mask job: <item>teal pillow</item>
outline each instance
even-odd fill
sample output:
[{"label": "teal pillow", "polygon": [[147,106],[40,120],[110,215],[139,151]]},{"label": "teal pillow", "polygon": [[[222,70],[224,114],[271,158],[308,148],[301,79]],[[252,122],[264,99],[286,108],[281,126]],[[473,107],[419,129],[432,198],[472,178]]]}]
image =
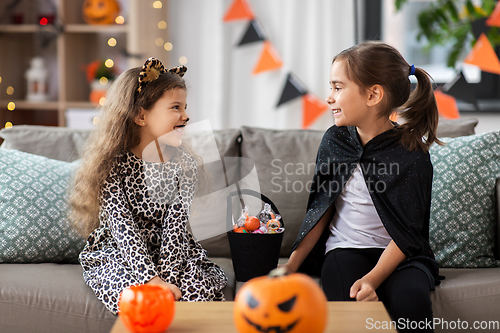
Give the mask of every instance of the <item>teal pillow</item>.
[{"label": "teal pillow", "polygon": [[490,267],[499,265],[494,255],[496,225],[495,212],[495,181],[500,175],[500,131],[455,138],[444,138],[445,146],[433,145],[430,150],[431,159],[434,169],[430,223],[430,244],[441,267],[467,268]]},{"label": "teal pillow", "polygon": [[78,255],[86,242],[71,229],[67,216],[68,205],[67,194],[70,184],[70,177],[78,165],[76,161],[71,163],[56,160],[15,150],[0,148],[0,262],[7,263],[37,263],[42,262],[65,263],[77,263]]}]

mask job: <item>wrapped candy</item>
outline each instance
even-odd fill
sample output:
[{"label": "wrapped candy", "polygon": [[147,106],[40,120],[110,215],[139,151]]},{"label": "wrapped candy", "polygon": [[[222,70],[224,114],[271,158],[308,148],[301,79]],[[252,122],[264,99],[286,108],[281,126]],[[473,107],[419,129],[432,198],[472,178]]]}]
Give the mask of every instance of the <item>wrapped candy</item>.
[{"label": "wrapped candy", "polygon": [[268,220],[268,221],[266,225],[267,229],[267,233],[271,233],[270,234],[278,232],[281,226],[281,224],[278,220],[282,217],[279,215],[277,215],[276,218],[275,218]]},{"label": "wrapped candy", "polygon": [[249,216],[249,208],[247,205],[242,209],[242,213],[237,222],[237,224],[233,225],[233,231],[237,233],[271,234],[284,232],[284,228],[280,221],[281,217],[279,214],[275,215],[272,211],[270,205],[266,203],[263,210],[257,216]]},{"label": "wrapped candy", "polygon": [[260,228],[260,221],[254,216],[249,216],[246,220],[244,224],[246,230],[250,232],[252,232]]},{"label": "wrapped candy", "polygon": [[243,209],[242,208],[242,213],[240,217],[237,222],[237,226],[240,227],[245,227],[245,223],[248,217],[248,213],[249,209],[248,205],[245,205]]},{"label": "wrapped candy", "polygon": [[263,210],[257,216],[261,223],[266,224],[270,219],[274,219],[275,217],[271,210],[271,205],[265,202]]}]

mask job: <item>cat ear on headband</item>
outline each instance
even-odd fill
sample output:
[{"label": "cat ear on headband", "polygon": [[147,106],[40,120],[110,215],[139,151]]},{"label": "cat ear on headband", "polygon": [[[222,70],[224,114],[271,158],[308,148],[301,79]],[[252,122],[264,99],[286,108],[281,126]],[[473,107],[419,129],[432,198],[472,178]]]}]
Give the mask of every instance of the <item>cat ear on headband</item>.
[{"label": "cat ear on headband", "polygon": [[165,69],[161,61],[153,57],[151,57],[146,60],[139,74],[139,86],[136,92],[141,92],[143,88],[147,86],[151,82],[155,80],[162,74],[167,72],[173,74],[183,77],[187,70],[187,67],[182,65],[169,69]]}]

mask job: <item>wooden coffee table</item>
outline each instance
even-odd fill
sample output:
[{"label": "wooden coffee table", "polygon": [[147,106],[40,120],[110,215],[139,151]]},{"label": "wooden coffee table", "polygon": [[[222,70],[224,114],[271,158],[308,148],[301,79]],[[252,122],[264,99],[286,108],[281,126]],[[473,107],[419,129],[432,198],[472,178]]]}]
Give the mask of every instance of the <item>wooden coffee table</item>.
[{"label": "wooden coffee table", "polygon": [[[174,319],[170,327],[167,332],[172,333],[181,332],[185,333],[190,332],[218,333],[231,332],[237,332],[233,322],[233,302],[176,302],[176,311]],[[385,308],[381,302],[328,302],[328,309],[329,312],[327,326],[325,332],[340,332],[344,333],[355,332],[368,332],[373,331],[376,323],[380,325],[384,322],[389,323],[390,318]],[[119,318],[118,318],[113,327],[110,333],[129,333]],[[396,332],[395,328],[394,330],[384,330],[384,332]]]}]

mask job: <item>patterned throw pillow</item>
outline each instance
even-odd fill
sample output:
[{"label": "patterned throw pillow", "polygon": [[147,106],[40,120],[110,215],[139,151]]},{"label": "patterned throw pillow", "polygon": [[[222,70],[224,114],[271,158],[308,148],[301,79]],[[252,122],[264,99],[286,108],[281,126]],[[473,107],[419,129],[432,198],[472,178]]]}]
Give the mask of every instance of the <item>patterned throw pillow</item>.
[{"label": "patterned throw pillow", "polygon": [[71,174],[77,168],[77,162],[68,163],[14,150],[0,148],[0,262],[21,263],[50,262],[76,263],[78,255],[84,245],[84,240],[71,230],[67,216],[67,192],[69,188]]},{"label": "patterned throw pillow", "polygon": [[500,130],[487,133],[461,137],[452,139],[448,138],[442,139],[447,144],[443,146],[433,145],[430,150],[431,159],[434,167],[430,228],[430,242],[437,259],[441,267],[490,267],[498,265],[493,252],[495,241],[495,221],[494,191],[496,178],[500,177]]}]

